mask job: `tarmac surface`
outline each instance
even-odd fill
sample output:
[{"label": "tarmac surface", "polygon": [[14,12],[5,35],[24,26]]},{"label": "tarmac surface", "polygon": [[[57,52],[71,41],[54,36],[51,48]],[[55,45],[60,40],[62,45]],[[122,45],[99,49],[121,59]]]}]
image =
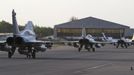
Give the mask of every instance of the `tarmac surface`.
[{"label": "tarmac surface", "polygon": [[83,49],[81,52],[78,52],[78,49],[73,47],[65,46],[57,46],[51,49],[48,49],[46,52],[42,53],[37,53],[37,58],[35,59],[27,59],[26,56],[22,55],[20,55],[16,50],[16,52],[12,59],[8,59],[7,57],[7,53],[5,52],[0,52],[0,75],[134,75],[134,46],[132,46],[126,49],[127,48],[118,48],[118,49],[113,46],[109,46],[109,45],[102,48],[98,48],[97,47],[96,52],[89,52]]}]

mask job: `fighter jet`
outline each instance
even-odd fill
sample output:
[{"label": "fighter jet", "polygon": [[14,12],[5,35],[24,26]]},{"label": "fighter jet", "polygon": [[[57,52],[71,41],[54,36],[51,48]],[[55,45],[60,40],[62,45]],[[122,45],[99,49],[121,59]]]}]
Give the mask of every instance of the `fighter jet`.
[{"label": "fighter jet", "polygon": [[86,48],[89,52],[91,48],[93,52],[95,52],[95,48],[99,48],[104,44],[110,44],[114,42],[108,41],[96,41],[94,37],[92,35],[88,34],[86,34],[86,31],[84,27],[82,29],[82,36],[80,40],[78,42],[80,46],[79,45],[78,51],[80,52],[83,46],[85,46],[85,50]]},{"label": "fighter jet", "polygon": [[120,39],[115,39],[112,37],[108,37],[105,35],[106,34],[102,32],[103,37],[103,41],[111,42],[113,44],[118,43],[116,42]]},{"label": "fighter jet", "polygon": [[25,26],[24,30],[20,31],[18,26],[16,18],[16,14],[14,10],[12,11],[12,15],[13,31],[13,37],[8,37],[6,40],[7,45],[10,46],[11,46],[11,48],[8,52],[8,58],[12,58],[12,57],[14,54],[15,50],[18,50],[19,54],[21,54],[25,55],[29,58],[36,58],[36,53],[38,52],[42,52],[46,51],[46,48],[45,43],[46,42],[35,39],[37,38],[35,33],[34,30],[32,21],[28,21],[28,22]]},{"label": "fighter jet", "polygon": [[103,33],[102,32],[103,38],[103,40],[106,41],[110,42],[116,46],[116,48],[118,48],[120,44],[122,48],[126,48],[132,44],[134,44],[133,39],[134,41],[134,33],[131,39],[125,38],[126,37],[122,37],[119,39],[115,39],[112,37],[105,37],[107,36]]}]

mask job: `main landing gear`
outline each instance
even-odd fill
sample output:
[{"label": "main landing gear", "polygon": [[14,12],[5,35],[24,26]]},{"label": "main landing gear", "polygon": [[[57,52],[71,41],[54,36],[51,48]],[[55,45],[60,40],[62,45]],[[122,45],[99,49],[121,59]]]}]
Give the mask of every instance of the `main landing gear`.
[{"label": "main landing gear", "polygon": [[[27,58],[31,58],[35,59],[36,57],[36,50],[34,49],[31,48],[33,47],[20,47],[17,49],[20,55],[21,54],[26,55]],[[8,58],[12,58],[13,54],[14,55],[16,48],[17,47],[12,47],[10,51],[8,51]]]},{"label": "main landing gear", "polygon": [[36,57],[36,51],[34,50],[26,54],[27,58],[31,58],[35,59]]},{"label": "main landing gear", "polygon": [[16,47],[12,47],[10,51],[8,51],[8,58],[12,58],[12,56],[13,56],[16,49]]},{"label": "main landing gear", "polygon": [[35,59],[36,57],[36,53],[35,49],[32,49],[32,47],[28,47],[28,52],[26,54],[27,58],[31,58]]}]

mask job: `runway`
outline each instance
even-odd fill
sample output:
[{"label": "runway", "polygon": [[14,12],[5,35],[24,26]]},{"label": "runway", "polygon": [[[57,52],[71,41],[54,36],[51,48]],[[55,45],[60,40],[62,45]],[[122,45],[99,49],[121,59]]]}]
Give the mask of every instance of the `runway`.
[{"label": "runway", "polygon": [[27,59],[26,56],[18,54],[16,50],[16,52],[12,59],[8,59],[7,57],[7,53],[5,52],[0,52],[0,75],[134,75],[134,46],[127,48],[129,49],[123,48],[125,49],[121,48],[118,49],[113,46],[109,46],[109,45],[102,48],[98,48],[97,47],[96,52],[89,52],[83,49],[81,52],[78,52],[77,48],[72,47],[68,46],[57,46],[51,49],[48,49],[46,52],[42,53],[37,53],[37,58],[35,59]]}]

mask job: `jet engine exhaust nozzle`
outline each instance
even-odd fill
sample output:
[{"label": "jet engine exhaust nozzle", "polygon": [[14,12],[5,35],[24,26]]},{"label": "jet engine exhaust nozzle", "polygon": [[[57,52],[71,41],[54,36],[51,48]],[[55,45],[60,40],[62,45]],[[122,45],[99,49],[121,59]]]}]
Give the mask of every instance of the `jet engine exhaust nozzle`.
[{"label": "jet engine exhaust nozzle", "polygon": [[24,43],[24,39],[21,37],[16,37],[15,40],[15,44],[18,44],[19,45]]},{"label": "jet engine exhaust nozzle", "polygon": [[8,37],[6,41],[8,45],[12,45],[14,42],[14,38],[12,37]]}]

